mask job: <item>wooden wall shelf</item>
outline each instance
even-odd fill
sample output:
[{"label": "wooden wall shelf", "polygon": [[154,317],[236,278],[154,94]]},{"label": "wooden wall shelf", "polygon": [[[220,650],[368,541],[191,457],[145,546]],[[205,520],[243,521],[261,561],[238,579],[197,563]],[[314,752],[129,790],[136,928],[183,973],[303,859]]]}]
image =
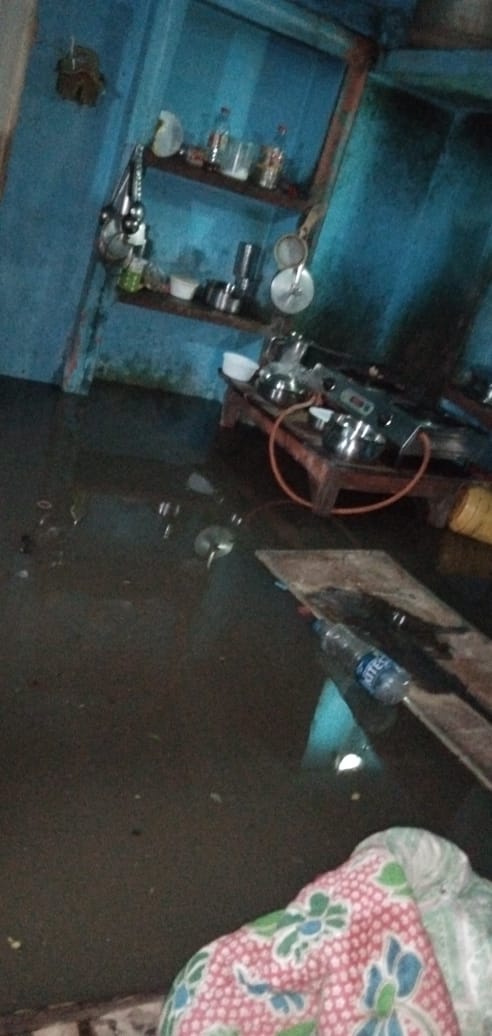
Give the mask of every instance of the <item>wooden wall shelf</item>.
[{"label": "wooden wall shelf", "polygon": [[230,314],[206,306],[193,300],[189,301],[182,301],[164,293],[150,291],[145,289],[135,292],[126,292],[118,289],[117,294],[118,300],[122,303],[141,308],[153,310],[164,314],[187,318],[230,327],[240,331],[260,335],[268,333],[270,329],[268,322],[255,319],[239,314]]},{"label": "wooden wall shelf", "polygon": [[162,172],[201,183],[207,186],[244,196],[266,204],[287,209],[301,213],[308,210],[312,205],[311,199],[292,197],[280,190],[268,190],[254,184],[250,181],[240,181],[217,172],[188,164],[183,158],[177,155],[166,158],[157,157],[150,148],[145,148],[144,153],[144,166],[157,169]]},{"label": "wooden wall shelf", "polygon": [[492,407],[473,399],[462,392],[458,387],[449,384],[446,385],[443,393],[444,397],[449,399],[475,418],[485,427],[492,431]]}]

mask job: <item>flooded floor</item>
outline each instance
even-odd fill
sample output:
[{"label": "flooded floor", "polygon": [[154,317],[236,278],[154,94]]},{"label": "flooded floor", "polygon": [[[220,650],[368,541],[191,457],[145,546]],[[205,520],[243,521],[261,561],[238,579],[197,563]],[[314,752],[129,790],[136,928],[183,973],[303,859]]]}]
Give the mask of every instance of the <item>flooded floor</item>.
[{"label": "flooded floor", "polygon": [[[492,548],[428,526],[422,501],[404,501],[387,512],[352,519],[320,519],[284,503],[267,469],[265,439],[253,427],[220,432],[217,404],[97,384],[86,401],[62,396],[51,388],[3,379],[0,383],[2,520],[0,542],[2,638],[1,831],[0,1011],[164,990],[187,958],[205,942],[285,902],[316,874],[339,865],[366,834],[395,825],[423,826],[460,844],[480,873],[492,878],[492,796],[405,707],[387,711],[365,698],[350,709],[330,684],[315,635],[294,597],[280,587],[254,556],[255,549],[382,548],[483,632],[492,636],[491,578]],[[196,537],[206,526],[226,526],[235,538],[232,552],[208,565],[193,550]],[[339,769],[340,759],[357,753],[364,764],[356,770]]]}]

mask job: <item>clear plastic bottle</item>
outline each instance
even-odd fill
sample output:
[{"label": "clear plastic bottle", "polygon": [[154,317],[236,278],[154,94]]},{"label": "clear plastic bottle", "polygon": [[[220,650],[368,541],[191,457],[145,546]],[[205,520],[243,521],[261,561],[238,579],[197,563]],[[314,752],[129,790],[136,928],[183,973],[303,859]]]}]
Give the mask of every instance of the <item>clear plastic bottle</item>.
[{"label": "clear plastic bottle", "polygon": [[218,114],[212,129],[209,135],[207,145],[207,165],[220,167],[220,161],[228,142],[230,133],[230,110],[227,106],[222,106]]},{"label": "clear plastic bottle", "polygon": [[376,699],[388,705],[400,702],[407,695],[411,679],[409,673],[384,653],[359,637],[343,624],[331,623],[319,619],[314,626],[320,638],[323,651],[332,659],[336,667],[341,668],[349,680],[354,679]]},{"label": "clear plastic bottle", "polygon": [[255,170],[255,178],[259,185],[271,190],[277,187],[283,168],[285,160],[285,148],[287,129],[286,125],[280,124],[277,128],[276,134],[271,145],[262,147],[258,163]]}]

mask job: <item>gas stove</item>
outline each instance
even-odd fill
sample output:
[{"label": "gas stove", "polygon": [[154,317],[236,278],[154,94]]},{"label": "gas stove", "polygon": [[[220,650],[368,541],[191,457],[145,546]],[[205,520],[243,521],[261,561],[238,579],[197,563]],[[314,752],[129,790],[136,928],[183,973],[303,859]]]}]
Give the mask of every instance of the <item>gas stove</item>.
[{"label": "gas stove", "polygon": [[428,408],[412,399],[400,385],[367,384],[365,378],[358,378],[351,373],[317,364],[314,371],[322,386],[327,406],[357,417],[383,434],[389,443],[395,447],[400,457],[421,455],[422,450],[418,433],[423,430],[430,439],[433,459],[450,461],[461,466],[473,465],[492,472],[492,436],[470,416],[469,422],[457,418],[447,407],[444,399],[434,408]]}]

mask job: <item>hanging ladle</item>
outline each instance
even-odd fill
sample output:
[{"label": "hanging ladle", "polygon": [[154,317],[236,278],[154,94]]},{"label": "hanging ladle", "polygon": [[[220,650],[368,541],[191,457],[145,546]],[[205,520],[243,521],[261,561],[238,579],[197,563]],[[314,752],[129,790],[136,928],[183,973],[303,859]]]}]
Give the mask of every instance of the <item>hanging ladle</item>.
[{"label": "hanging ladle", "polygon": [[290,289],[289,294],[293,295],[297,295],[302,294],[302,288],[298,285],[300,285],[301,277],[305,267],[305,262],[303,259],[295,268],[295,276]]}]

